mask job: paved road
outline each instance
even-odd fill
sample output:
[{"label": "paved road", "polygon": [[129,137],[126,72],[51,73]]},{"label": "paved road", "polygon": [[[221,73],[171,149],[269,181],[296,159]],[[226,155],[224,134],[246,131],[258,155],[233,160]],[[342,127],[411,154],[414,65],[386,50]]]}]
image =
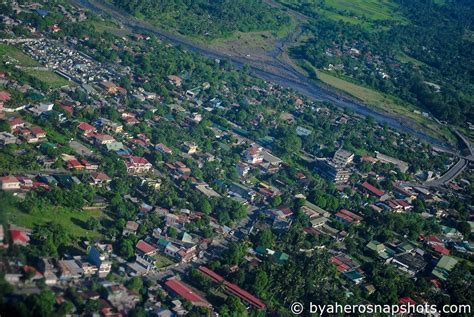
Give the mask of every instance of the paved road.
[{"label": "paved road", "polygon": [[436,187],[444,185],[448,183],[453,180],[462,173],[469,163],[466,159],[462,158],[454,165],[444,174],[439,178],[435,180],[424,183],[423,185],[427,187]]},{"label": "paved road", "polygon": [[451,151],[454,150],[452,146],[430,136],[423,132],[413,129],[406,119],[401,120],[389,114],[377,112],[362,103],[324,87],[309,79],[289,65],[275,58],[269,61],[256,62],[248,58],[231,56],[192,42],[181,36],[164,31],[145,22],[137,20],[128,14],[105,2],[97,2],[93,0],[70,0],[75,4],[89,9],[97,13],[105,13],[120,22],[126,27],[136,32],[142,32],[151,33],[174,44],[182,46],[190,50],[207,56],[214,59],[225,60],[229,60],[239,67],[247,64],[257,76],[285,87],[294,89],[307,96],[317,100],[328,101],[342,108],[349,109],[359,114],[372,117],[378,122],[399,130],[410,134],[438,147]]}]

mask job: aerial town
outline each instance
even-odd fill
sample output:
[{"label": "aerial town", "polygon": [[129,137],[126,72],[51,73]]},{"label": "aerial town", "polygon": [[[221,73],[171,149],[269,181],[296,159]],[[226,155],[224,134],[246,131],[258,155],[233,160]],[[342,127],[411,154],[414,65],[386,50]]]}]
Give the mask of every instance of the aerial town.
[{"label": "aerial town", "polygon": [[80,6],[74,1],[0,1],[0,163],[0,312],[6,316],[291,316],[290,303],[305,300],[381,304],[462,304],[472,300],[472,275],[474,256],[472,207],[474,175],[471,168],[474,157],[469,139],[454,129],[455,146],[436,145],[325,101],[314,100],[295,91],[256,77],[246,68],[238,69],[226,60],[208,58],[145,32],[136,32]]}]

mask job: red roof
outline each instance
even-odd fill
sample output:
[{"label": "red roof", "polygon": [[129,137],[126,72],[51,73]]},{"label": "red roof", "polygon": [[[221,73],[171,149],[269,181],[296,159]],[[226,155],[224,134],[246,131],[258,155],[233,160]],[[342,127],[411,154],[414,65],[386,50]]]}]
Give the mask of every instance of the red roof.
[{"label": "red roof", "polygon": [[415,305],[417,304],[412,298],[408,297],[403,297],[402,299],[401,297],[399,301],[400,305],[410,304]]},{"label": "red roof", "polygon": [[0,177],[0,182],[5,183],[15,183],[20,181],[14,176],[3,176],[5,177]]},{"label": "red roof", "polygon": [[61,108],[66,112],[72,115],[74,111],[73,107],[72,106],[62,105]]},{"label": "red roof", "polygon": [[224,281],[225,280],[223,277],[211,270],[206,267],[202,266],[200,266],[199,269],[200,271],[209,277],[216,282],[220,283]]},{"label": "red roof", "polygon": [[30,129],[32,130],[31,131],[32,133],[37,135],[38,134],[45,134],[45,132],[42,128],[38,127],[34,127]]},{"label": "red roof", "polygon": [[10,232],[13,243],[19,243],[26,244],[29,242],[29,238],[26,232],[19,230],[15,229],[11,229]]},{"label": "red roof", "polygon": [[207,276],[217,282],[223,282],[228,291],[234,294],[246,302],[249,303],[259,309],[264,309],[266,306],[262,301],[245,290],[234,284],[227,281],[222,277],[216,273],[209,269],[203,266],[199,266],[199,270]]},{"label": "red roof", "polygon": [[206,300],[194,292],[184,284],[176,279],[173,278],[166,281],[165,285],[177,294],[187,300],[195,303],[197,302],[204,303],[208,304]]},{"label": "red roof", "polygon": [[436,236],[432,235],[428,236],[420,236],[420,240],[424,241],[428,243],[435,244],[444,244],[442,240]]},{"label": "red roof", "polygon": [[139,240],[136,245],[136,248],[145,254],[153,252],[157,249],[143,240]]},{"label": "red roof", "polygon": [[432,249],[436,252],[437,252],[443,255],[449,255],[450,253],[449,249],[448,249],[442,245],[436,244],[434,245],[432,245]]},{"label": "red roof", "polygon": [[24,124],[23,120],[20,118],[14,117],[16,118],[13,118],[9,120],[10,126],[13,126],[20,125]]},{"label": "red roof", "polygon": [[85,131],[85,132],[89,131],[93,131],[97,129],[93,126],[85,122],[81,122],[78,126],[79,129]]},{"label": "red roof", "polygon": [[350,222],[354,221],[358,221],[362,220],[362,217],[346,209],[342,209],[335,215],[342,218],[347,219],[347,218],[351,219]]},{"label": "red roof", "polygon": [[0,91],[0,100],[1,102],[5,102],[9,100],[10,100],[11,96],[10,93],[9,93],[5,91]]},{"label": "red roof", "polygon": [[131,155],[130,160],[133,164],[140,165],[145,165],[150,164],[145,158],[137,156],[132,156]]},{"label": "red roof", "polygon": [[362,185],[363,189],[364,188],[373,194],[378,197],[382,197],[386,193],[378,189],[369,183],[368,182],[364,182]]}]

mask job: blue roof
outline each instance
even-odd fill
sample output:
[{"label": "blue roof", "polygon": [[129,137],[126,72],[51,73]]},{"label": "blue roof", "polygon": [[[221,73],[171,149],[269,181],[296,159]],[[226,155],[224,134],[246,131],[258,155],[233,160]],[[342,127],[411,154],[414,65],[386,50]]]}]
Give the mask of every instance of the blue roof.
[{"label": "blue roof", "polygon": [[37,9],[34,11],[43,17],[47,16],[49,13],[49,11],[44,9]]}]

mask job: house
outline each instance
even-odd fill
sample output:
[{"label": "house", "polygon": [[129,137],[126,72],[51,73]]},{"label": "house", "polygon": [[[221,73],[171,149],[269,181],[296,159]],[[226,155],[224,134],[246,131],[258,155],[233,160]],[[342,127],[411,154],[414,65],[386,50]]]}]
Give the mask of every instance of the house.
[{"label": "house", "polygon": [[92,137],[94,138],[94,143],[97,145],[103,145],[112,143],[116,140],[111,136],[106,134],[96,134]]},{"label": "house", "polygon": [[10,234],[12,242],[15,245],[27,246],[29,244],[30,238],[28,233],[24,230],[22,230],[18,228],[10,228]]},{"label": "house", "polygon": [[71,159],[73,160],[69,160],[67,164],[67,169],[72,170],[81,170],[85,169],[85,166],[80,163],[77,159]]},{"label": "house", "polygon": [[137,222],[133,221],[127,221],[125,228],[123,230],[122,235],[127,236],[131,234],[136,234],[136,232],[138,229],[139,225]]},{"label": "house", "polygon": [[9,119],[9,123],[11,131],[14,131],[19,128],[25,127],[25,122],[20,118],[16,117]]},{"label": "house", "polygon": [[83,133],[81,134],[85,135],[96,132],[97,130],[96,128],[88,123],[84,122],[80,122],[78,126],[78,129]]},{"label": "house", "polygon": [[409,252],[396,255],[392,258],[391,263],[397,266],[401,270],[413,276],[424,269],[427,264],[422,255],[415,252]]},{"label": "house", "polygon": [[17,143],[18,138],[13,135],[13,134],[3,131],[5,132],[0,132],[0,145],[3,146],[10,144],[14,144]]},{"label": "house", "polygon": [[333,256],[330,260],[332,264],[336,266],[336,269],[340,272],[352,271],[358,269],[361,265],[345,254],[341,253],[341,254]]},{"label": "house", "polygon": [[90,175],[90,180],[91,178],[90,184],[93,185],[101,185],[110,183],[111,180],[109,176],[102,172],[92,172]]},{"label": "house", "polygon": [[9,92],[5,91],[0,91],[0,103],[3,103],[8,102],[11,98],[11,94]]},{"label": "house", "polygon": [[128,289],[123,285],[111,285],[107,287],[107,299],[116,309],[121,311],[125,310],[125,311],[133,309],[140,300],[141,298],[140,294],[134,291]]},{"label": "house", "polygon": [[183,151],[187,154],[193,154],[197,152],[198,150],[198,146],[193,142],[184,142],[183,145]]},{"label": "house", "polygon": [[337,220],[343,224],[346,225],[355,224],[359,224],[360,222],[363,218],[360,216],[345,209],[343,209],[339,211],[339,212],[335,214],[336,220]]},{"label": "house", "polygon": [[88,248],[88,254],[87,258],[89,262],[96,266],[98,268],[97,273],[99,277],[103,277],[107,276],[110,272],[112,267],[112,263],[109,259],[109,255],[111,251],[111,245],[103,244],[96,244]]},{"label": "house", "polygon": [[151,245],[143,240],[139,240],[136,245],[136,249],[139,254],[142,255],[149,256],[153,255],[157,252],[157,248]]},{"label": "house", "polygon": [[112,151],[116,152],[120,151],[125,150],[125,148],[122,142],[114,141],[112,142],[104,144],[107,151]]},{"label": "house", "polygon": [[99,84],[101,88],[105,90],[108,94],[114,94],[120,91],[120,87],[113,83],[109,81],[104,81]]},{"label": "house", "polygon": [[172,150],[163,144],[161,142],[159,145],[158,143],[155,147],[156,150],[163,154],[167,154],[170,155],[172,154]]},{"label": "house", "polygon": [[128,173],[137,174],[139,174],[147,172],[151,170],[152,166],[152,164],[148,162],[145,158],[137,156],[130,156],[127,161],[125,161],[126,168]]},{"label": "house", "polygon": [[19,180],[14,176],[3,176],[5,177],[0,177],[0,181],[1,189],[4,190],[19,190],[21,185]]},{"label": "house", "polygon": [[240,177],[246,177],[248,174],[250,170],[250,166],[249,165],[245,163],[240,162],[236,164],[237,173],[238,173]]},{"label": "house", "polygon": [[377,256],[384,260],[387,260],[397,253],[393,250],[387,247],[382,243],[379,242],[375,240],[372,240],[365,246],[369,249],[373,251],[377,254]]},{"label": "house", "polygon": [[364,182],[361,186],[363,190],[364,191],[368,193],[369,195],[374,196],[380,200],[380,201],[384,201],[388,199],[390,197],[384,191],[380,190],[374,186],[367,182]]},{"label": "house", "polygon": [[181,87],[182,83],[182,79],[179,77],[175,75],[169,75],[168,78],[169,82],[173,84],[177,87]]},{"label": "house", "polygon": [[30,129],[32,134],[37,138],[39,139],[44,138],[46,137],[46,133],[42,128],[38,127],[33,127]]},{"label": "house", "polygon": [[449,256],[442,256],[435,267],[432,272],[433,275],[443,281],[447,280],[449,274],[456,265],[458,261],[454,258]]},{"label": "house", "polygon": [[363,281],[365,277],[358,271],[354,270],[352,271],[347,271],[343,273],[344,277],[345,277],[352,282],[357,285],[363,282]]},{"label": "house", "polygon": [[326,223],[328,222],[328,218],[327,218],[323,216],[319,216],[321,217],[317,217],[310,220],[311,226],[314,228],[318,228],[322,226]]},{"label": "house", "polygon": [[252,146],[246,150],[245,155],[245,159],[247,163],[255,165],[259,164],[263,162],[263,154],[262,152],[263,148],[259,146],[254,145]]}]

